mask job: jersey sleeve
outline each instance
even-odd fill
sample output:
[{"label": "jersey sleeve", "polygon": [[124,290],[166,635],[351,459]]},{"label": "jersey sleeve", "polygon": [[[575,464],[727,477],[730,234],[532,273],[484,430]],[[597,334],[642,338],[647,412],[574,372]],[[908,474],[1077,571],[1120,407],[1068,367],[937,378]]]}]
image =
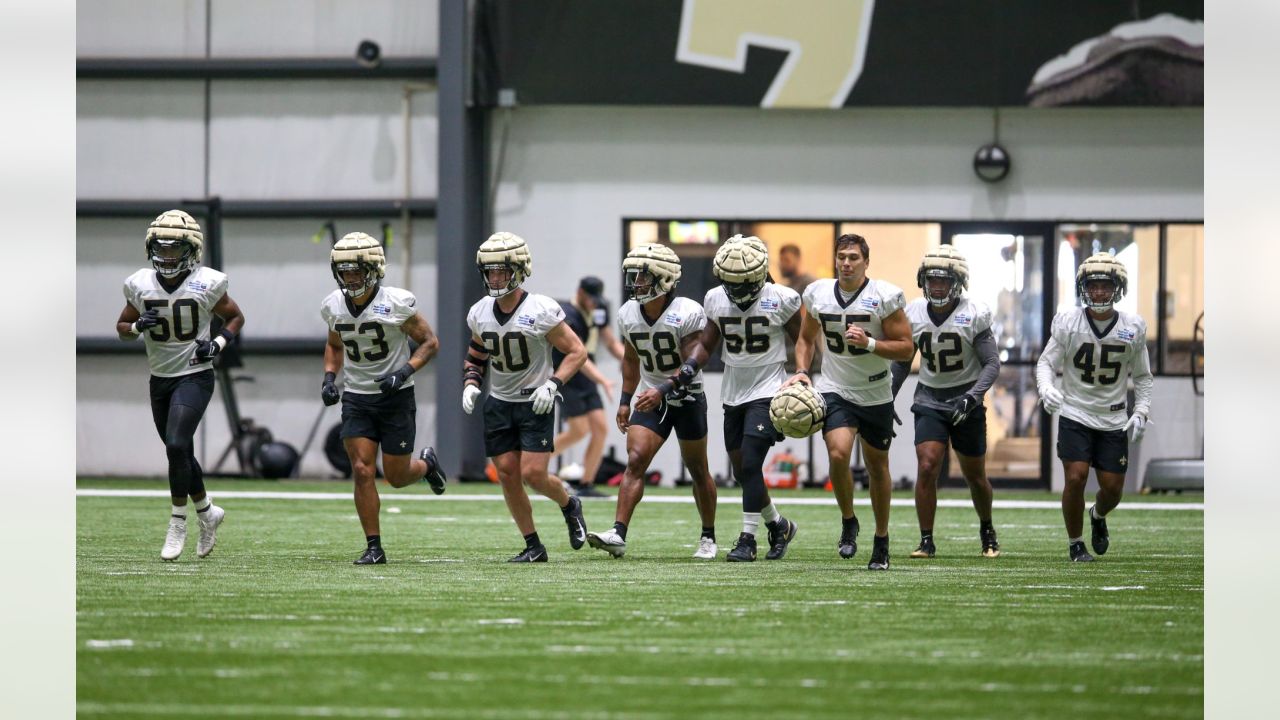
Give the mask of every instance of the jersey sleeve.
[{"label": "jersey sleeve", "polygon": [[131,305],[141,312],[142,310],[142,304],[138,297],[138,293],[131,277],[127,278],[123,285],[123,294],[127,303]]},{"label": "jersey sleeve", "polygon": [[204,301],[206,310],[211,310],[226,295],[229,285],[229,279],[227,275],[219,272],[212,276],[210,286],[204,294]]},{"label": "jersey sleeve", "polygon": [[555,327],[565,320],[565,312],[558,302],[549,299],[543,301],[534,316],[533,333],[538,336],[544,336]]},{"label": "jersey sleeve", "polygon": [[814,306],[817,290],[818,283],[811,283],[805,288],[801,297],[801,304],[810,315],[815,315]]},{"label": "jersey sleeve", "polygon": [[905,308],[906,304],[905,295],[901,289],[893,285],[887,285],[881,306],[882,318],[886,317],[897,311]]},{"label": "jersey sleeve", "polygon": [[993,322],[992,312],[985,304],[979,303],[976,306],[975,318],[973,325],[973,329],[975,336],[991,329]]},{"label": "jersey sleeve", "polygon": [[707,317],[701,306],[690,303],[690,310],[683,319],[679,333],[681,338],[700,332],[705,326],[707,322]]},{"label": "jersey sleeve", "polygon": [[416,297],[413,293],[407,290],[399,290],[393,297],[391,316],[392,322],[397,325],[402,325],[418,313]]},{"label": "jersey sleeve", "polygon": [[793,290],[785,287],[786,292],[780,292],[780,314],[785,323],[794,316],[801,306],[802,302],[801,296]]},{"label": "jersey sleeve", "polygon": [[478,336],[480,333],[478,329],[478,319],[480,303],[475,303],[469,310],[466,317],[466,323],[473,336]]},{"label": "jersey sleeve", "polygon": [[706,293],[702,304],[704,309],[704,316],[706,320],[712,323],[716,323],[715,319],[718,309],[715,303],[716,297],[715,288],[713,288]]},{"label": "jersey sleeve", "polygon": [[333,321],[332,314],[330,310],[328,302],[326,297],[326,300],[322,302],[320,309],[320,315],[329,330],[332,331],[333,327]]}]

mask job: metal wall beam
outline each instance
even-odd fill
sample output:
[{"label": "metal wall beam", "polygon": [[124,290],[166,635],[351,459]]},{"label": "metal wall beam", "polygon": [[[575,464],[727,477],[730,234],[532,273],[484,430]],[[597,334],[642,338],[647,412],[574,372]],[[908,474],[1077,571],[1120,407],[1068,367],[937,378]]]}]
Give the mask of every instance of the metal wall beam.
[{"label": "metal wall beam", "polygon": [[151,59],[81,58],[76,61],[76,79],[95,80],[163,80],[186,79],[198,80],[273,79],[408,79],[431,82],[437,75],[437,62],[435,57],[415,57],[383,58],[376,67],[365,67],[356,62],[354,56],[317,58],[173,58]]},{"label": "metal wall beam", "polygon": [[[417,198],[407,202],[396,199],[270,200],[222,200],[221,213],[224,218],[386,218],[397,217],[407,208],[409,213],[417,217],[428,218],[435,216],[437,205],[435,198]],[[89,199],[76,201],[76,213],[78,217],[152,217],[166,210],[176,208],[200,215],[206,213],[209,200],[185,199],[160,199],[118,200]]]}]

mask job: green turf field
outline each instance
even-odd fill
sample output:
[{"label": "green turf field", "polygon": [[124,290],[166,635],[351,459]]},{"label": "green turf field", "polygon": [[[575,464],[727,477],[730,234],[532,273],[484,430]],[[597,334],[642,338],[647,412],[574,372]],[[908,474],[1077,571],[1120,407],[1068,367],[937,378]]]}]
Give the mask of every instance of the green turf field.
[{"label": "green turf field", "polygon": [[[213,555],[195,559],[196,523],[191,520],[187,551],[176,564],[158,561],[168,512],[164,498],[79,497],[77,501],[77,704],[83,717],[586,718],[728,717],[921,718],[1199,717],[1203,715],[1203,513],[1198,510],[1119,510],[1111,517],[1112,551],[1092,566],[1068,564],[1060,514],[1056,509],[996,509],[1003,558],[978,558],[977,520],[970,508],[940,508],[936,528],[940,556],[927,562],[907,558],[918,537],[912,507],[895,507],[891,532],[893,566],[888,573],[869,573],[871,508],[858,506],[864,530],[856,559],[842,562],[834,550],[839,528],[836,506],[787,505],[788,498],[830,498],[822,493],[774,491],[777,504],[801,529],[785,560],[741,565],[722,562],[741,525],[736,490],[722,490],[718,527],[721,560],[710,564],[690,559],[699,526],[693,504],[642,503],[632,524],[627,556],[617,561],[588,547],[572,552],[559,511],[548,501],[533,505],[552,562],[533,566],[506,565],[523,544],[500,500],[440,500],[424,489],[382,490],[385,566],[353,567],[364,542],[351,500],[219,498],[219,492],[250,490],[346,493],[345,484],[214,481],[210,490],[228,514]],[[612,501],[586,502],[588,527],[603,530],[613,522]],[[163,482],[81,480],[79,487],[164,489]],[[451,485],[447,496],[496,492],[491,486]],[[1048,493],[1018,493],[996,497],[1055,501]],[[688,497],[687,491],[654,491],[649,494]]]}]

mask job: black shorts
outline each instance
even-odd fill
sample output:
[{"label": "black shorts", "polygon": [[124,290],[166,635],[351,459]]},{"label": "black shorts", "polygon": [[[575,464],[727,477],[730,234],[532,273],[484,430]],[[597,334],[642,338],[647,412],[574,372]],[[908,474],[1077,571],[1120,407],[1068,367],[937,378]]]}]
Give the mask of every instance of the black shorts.
[{"label": "black shorts", "polygon": [[205,412],[213,394],[215,383],[214,371],[210,369],[199,372],[176,377],[167,377],[151,376],[149,386],[151,408],[155,425],[163,438],[170,407],[176,405],[183,405],[197,410],[200,417]]},{"label": "black shorts", "polygon": [[341,438],[361,437],[379,441],[384,454],[393,455],[409,454],[413,451],[416,435],[416,402],[413,386],[395,392],[390,395],[344,392],[342,396],[341,425]]},{"label": "black shorts", "polygon": [[1121,474],[1126,473],[1128,462],[1127,457],[1128,441],[1124,430],[1095,430],[1069,418],[1061,417],[1059,421],[1057,443],[1058,457],[1064,461],[1077,461],[1088,462],[1093,467],[1103,471]]},{"label": "black shorts", "polygon": [[950,443],[957,453],[969,457],[980,457],[986,455],[986,406],[978,406],[959,426],[953,426],[944,411],[916,403],[911,407],[914,415],[915,445],[930,441]]},{"label": "black shorts", "polygon": [[645,411],[633,410],[629,423],[650,429],[661,437],[664,441],[668,439],[673,428],[679,441],[687,441],[699,440],[706,437],[708,431],[707,420],[708,406],[704,393],[694,393],[683,400],[680,406],[665,404],[656,411]]},{"label": "black shorts", "polygon": [[847,427],[855,428],[868,444],[881,450],[888,450],[895,435],[893,428],[893,419],[894,407],[892,402],[875,405],[858,405],[853,403],[836,393],[823,393],[826,409],[823,431],[825,433],[838,428]]},{"label": "black shorts", "polygon": [[[561,389],[561,415],[565,418],[571,418],[584,415],[594,410],[603,409],[602,401],[594,383],[589,382],[585,387],[580,384],[574,383],[572,380]],[[582,376],[577,374],[574,379]]]},{"label": "black shorts", "polygon": [[551,452],[554,448],[554,414],[549,412],[541,415],[534,413],[531,402],[511,402],[487,396],[484,405],[485,448],[486,456],[493,457],[516,450],[535,452]]},{"label": "black shorts", "polygon": [[730,453],[741,448],[744,437],[748,436],[765,440],[767,446],[771,446],[783,438],[783,434],[777,432],[772,423],[769,412],[771,398],[763,398],[734,406],[724,405],[724,439],[726,450]]}]

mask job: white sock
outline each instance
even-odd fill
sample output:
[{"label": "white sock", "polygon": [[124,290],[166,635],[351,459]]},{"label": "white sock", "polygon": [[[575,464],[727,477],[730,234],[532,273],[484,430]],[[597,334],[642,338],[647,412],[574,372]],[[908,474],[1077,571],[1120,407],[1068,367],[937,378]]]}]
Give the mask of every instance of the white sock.
[{"label": "white sock", "polygon": [[758,527],[761,517],[761,513],[757,513],[743,512],[743,533],[755,536],[757,532]]},{"label": "white sock", "polygon": [[1077,538],[1073,538],[1069,539],[1069,544],[1073,544],[1079,542],[1083,543],[1083,538],[1081,537],[1075,537]]},{"label": "white sock", "polygon": [[1091,518],[1096,519],[1101,519],[1105,517],[1105,515],[1098,512],[1096,504],[1090,507],[1089,513]]},{"label": "white sock", "polygon": [[767,523],[774,523],[782,516],[776,508],[774,504],[771,502],[762,509],[761,514],[762,519]]},{"label": "white sock", "polygon": [[201,501],[195,503],[195,506],[197,513],[202,513],[208,510],[212,503],[211,498],[207,493]]},{"label": "white sock", "polygon": [[176,519],[186,520],[187,516],[187,507],[185,506],[171,505],[171,515]]}]

